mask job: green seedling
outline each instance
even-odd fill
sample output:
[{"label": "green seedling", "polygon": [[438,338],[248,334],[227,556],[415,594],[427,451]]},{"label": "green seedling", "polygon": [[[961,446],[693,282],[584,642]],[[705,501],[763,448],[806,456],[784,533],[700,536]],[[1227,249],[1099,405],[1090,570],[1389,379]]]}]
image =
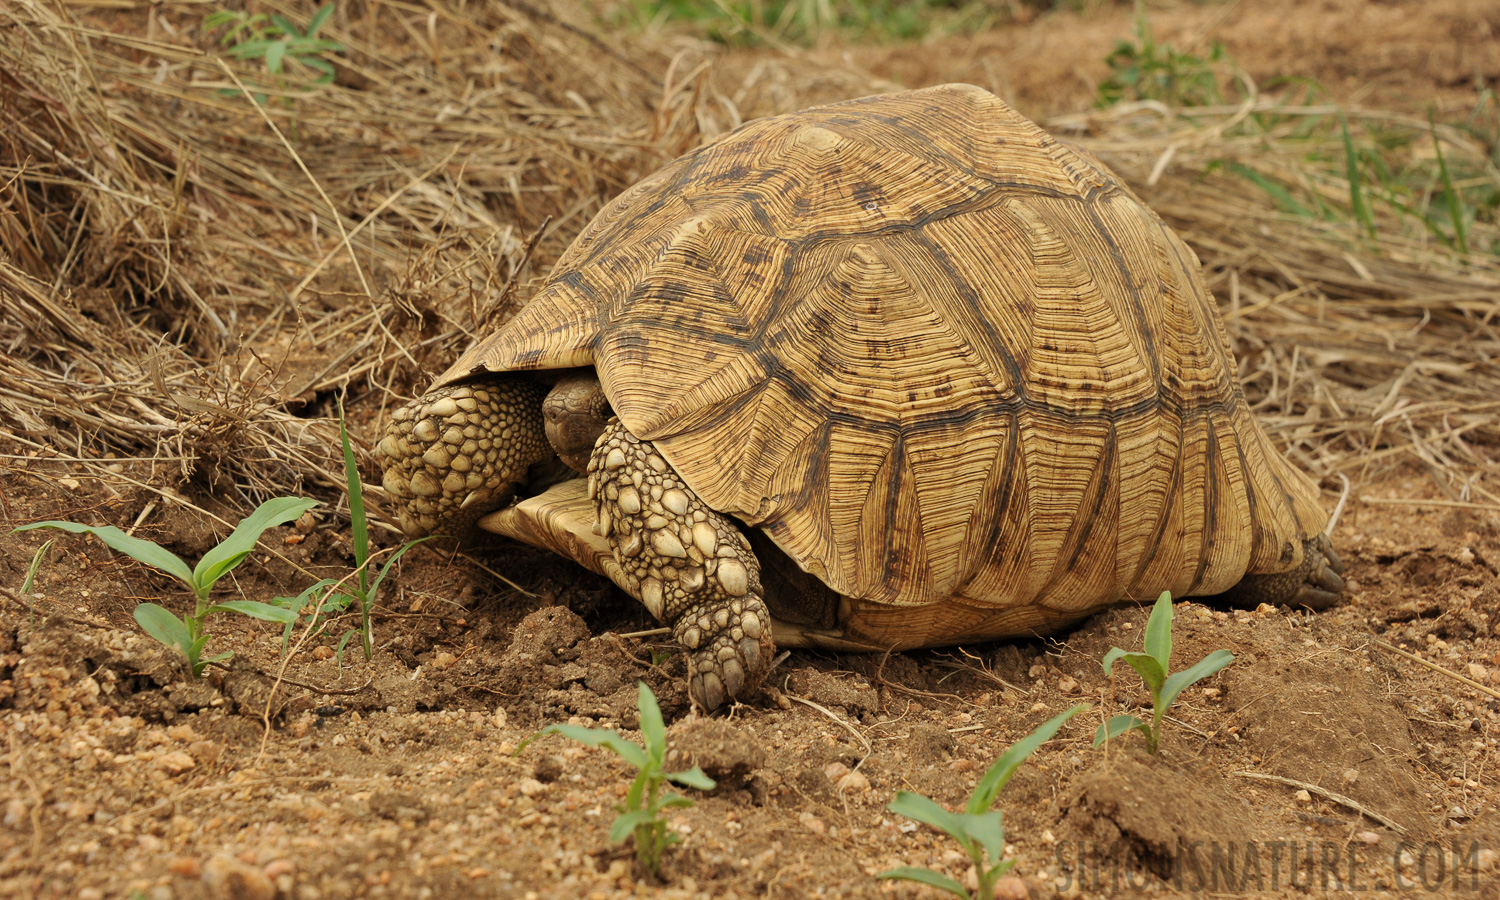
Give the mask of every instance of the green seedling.
[{"label": "green seedling", "polygon": [[94,535],[111,548],[179,579],[195,594],[194,611],[180,618],[155,603],[142,603],[134,609],[134,618],[146,633],[164,645],[180,649],[188,659],[194,677],[200,677],[206,665],[231,658],[228,652],[209,657],[201,656],[208,640],[204,627],[208,616],[229,611],[272,622],[285,623],[295,620],[295,612],[272,604],[243,600],[210,604],[209,596],[216,582],[238,566],[254,549],[261,535],[270,528],[293,521],[318,503],[312,499],[282,496],[265,502],[239,524],[232,533],[191,568],[181,558],[152,541],[132,537],[114,526],[91,526],[62,521],[50,521],[21,526],[16,532],[48,527],[68,532]]},{"label": "green seedling", "polygon": [[[340,435],[350,510],[355,568],[352,579],[323,579],[307,588],[296,597],[277,597],[273,602],[294,615],[311,606],[314,626],[322,619],[338,615],[354,605],[360,615],[360,626],[343,634],[336,651],[338,664],[342,665],[343,651],[351,638],[358,634],[366,660],[373,656],[374,638],[371,616],[381,585],[394,565],[413,547],[429,539],[423,538],[408,542],[395,551],[372,579],[369,572],[371,560],[368,523],[363,496],[363,488],[341,403],[339,413]],[[283,643],[290,639],[292,623],[288,621]]]},{"label": "green seedling", "polygon": [[1142,677],[1152,697],[1154,719],[1149,724],[1133,715],[1117,715],[1099,727],[1094,740],[1094,747],[1119,737],[1134,729],[1142,732],[1146,738],[1148,751],[1153,754],[1158,753],[1162,719],[1170,705],[1183,690],[1200,680],[1215,674],[1234,661],[1234,655],[1226,650],[1216,650],[1185,671],[1170,675],[1172,602],[1170,592],[1164,591],[1159,597],[1148,620],[1143,653],[1129,652],[1117,647],[1111,649],[1103,659],[1104,674],[1112,675],[1114,663],[1122,659]]},{"label": "green seedling", "polygon": [[891,811],[923,823],[947,834],[959,843],[974,865],[977,887],[973,895],[959,882],[937,871],[915,867],[903,867],[880,873],[878,878],[910,880],[938,888],[963,898],[991,898],[996,883],[1016,862],[1004,859],[1005,836],[1002,812],[990,808],[1019,766],[1073,716],[1088,709],[1088,704],[1079,704],[1052,718],[1012,746],[991,765],[974,789],[963,813],[952,813],[928,797],[908,791],[899,791],[887,808]]},{"label": "green seedling", "polygon": [[28,630],[34,630],[34,603],[33,590],[35,578],[46,555],[55,542],[55,539],[49,539],[40,546],[33,556],[21,588],[21,595],[27,598],[28,606]]},{"label": "green seedling", "polygon": [[1169,44],[1156,42],[1146,18],[1137,18],[1135,42],[1121,40],[1106,58],[1110,73],[1097,89],[1096,104],[1100,107],[1109,107],[1125,101],[1158,101],[1170,107],[1208,106],[1225,102],[1219,81],[1227,75],[1231,65],[1221,45],[1215,41],[1206,58],[1176,50]]},{"label": "green seedling", "polygon": [[[318,9],[304,33],[282,15],[222,10],[210,14],[203,20],[205,29],[229,28],[219,40],[228,56],[243,60],[262,59],[267,72],[279,86],[287,82],[287,63],[291,63],[320,73],[310,83],[317,85],[330,84],[335,76],[335,69],[323,54],[341,52],[346,48],[338,42],[316,36],[334,12],[334,4],[329,4]],[[259,93],[254,96],[258,103],[266,103],[266,94]],[[238,91],[223,89],[220,94],[233,95]]]},{"label": "green seedling", "polygon": [[693,801],[679,794],[660,792],[665,782],[705,791],[715,789],[716,783],[697,767],[679,772],[664,772],[666,745],[664,722],[654,694],[644,683],[640,683],[638,693],[639,718],[644,747],[624,739],[616,731],[561,724],[549,725],[540,734],[555,733],[587,745],[607,748],[638,770],[623,803],[614,807],[619,814],[613,822],[609,835],[611,843],[618,843],[633,834],[637,858],[657,877],[663,852],[681,839],[660,815],[663,809],[693,807]]}]

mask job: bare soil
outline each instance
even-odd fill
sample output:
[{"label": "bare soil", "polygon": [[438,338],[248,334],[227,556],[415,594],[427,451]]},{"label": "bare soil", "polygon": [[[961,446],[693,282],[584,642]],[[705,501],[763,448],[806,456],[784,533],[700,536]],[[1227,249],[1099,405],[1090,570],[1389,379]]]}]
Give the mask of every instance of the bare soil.
[{"label": "bare soil", "polygon": [[[1093,704],[1024,766],[1001,798],[1017,877],[1004,883],[1005,897],[1371,892],[1500,897],[1500,796],[1490,764],[1500,731],[1500,508],[1454,500],[1423,467],[1374,463],[1359,475],[1334,541],[1348,563],[1349,601],[1319,616],[1279,609],[1218,610],[1190,601],[1177,604],[1174,661],[1182,668],[1219,647],[1233,651],[1236,663],[1178,700],[1156,758],[1134,736],[1095,751],[1093,729],[1120,711],[1150,712],[1138,679],[1123,669],[1107,679],[1098,662],[1112,646],[1139,649],[1147,610],[1116,608],[1051,638],[882,657],[792,652],[762,691],[718,718],[694,717],[684,696],[682,657],[660,637],[629,637],[655,623],[604,581],[529,548],[497,544],[478,562],[415,550],[388,582],[377,617],[375,657],[332,652],[340,633],[318,637],[286,657],[279,630],[235,616],[213,619],[211,650],[233,650],[233,660],[199,680],[134,626],[130,611],[143,600],[187,608],[179,585],[84,538],[60,537],[29,596],[18,590],[43,533],[0,534],[0,732],[8,768],[0,789],[0,896],[101,898],[584,897],[931,897],[933,889],[873,877],[896,865],[930,866],[962,879],[967,863],[950,840],[884,809],[898,789],[918,791],[956,809],[1002,749],[1074,702]],[[1500,3],[1457,0],[1269,2],[1171,6],[1156,16],[1158,37],[1221,38],[1249,72],[1318,78],[1345,98],[1417,109],[1500,79]],[[852,65],[798,91],[810,101],[868,75],[909,84],[965,79],[1000,89],[1034,115],[1087,102],[1108,48],[1134,27],[1129,14],[1109,7],[920,47],[817,51]],[[159,462],[120,458],[107,476],[0,436],[0,527],[47,519],[112,522],[194,559],[228,531],[221,523],[166,502],[147,486],[176,489]],[[616,757],[551,736],[515,750],[546,723],[569,722],[636,733],[635,683],[653,688],[670,725],[670,764],[702,766],[721,786],[669,816],[682,839],[656,879],[606,835],[631,774]],[[223,593],[257,600],[301,590],[310,575],[347,575],[353,558],[346,525],[275,529]],[[354,410],[351,430],[377,435],[379,409]],[[233,521],[239,515],[204,489],[193,500]]]}]

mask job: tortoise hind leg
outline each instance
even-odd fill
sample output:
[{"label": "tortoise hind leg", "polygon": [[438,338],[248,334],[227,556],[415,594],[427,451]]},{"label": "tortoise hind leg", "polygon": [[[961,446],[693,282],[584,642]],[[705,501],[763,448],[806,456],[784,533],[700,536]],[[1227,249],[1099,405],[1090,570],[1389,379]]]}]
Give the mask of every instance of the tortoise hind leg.
[{"label": "tortoise hind leg", "polygon": [[1231,605],[1251,607],[1264,603],[1321,610],[1331,607],[1338,601],[1345,586],[1341,575],[1345,566],[1326,535],[1320,534],[1305,541],[1303,563],[1298,568],[1282,573],[1248,574],[1235,586],[1220,596]]},{"label": "tortoise hind leg", "polygon": [[770,615],[763,601],[758,563],[747,541],[730,519],[707,507],[677,475],[648,442],[642,442],[617,422],[611,422],[599,439],[589,463],[589,492],[596,505],[598,532],[608,539],[626,586],[660,620],[671,627],[678,642],[689,651],[689,686],[694,699],[710,710],[757,687],[768,671],[774,655]]}]

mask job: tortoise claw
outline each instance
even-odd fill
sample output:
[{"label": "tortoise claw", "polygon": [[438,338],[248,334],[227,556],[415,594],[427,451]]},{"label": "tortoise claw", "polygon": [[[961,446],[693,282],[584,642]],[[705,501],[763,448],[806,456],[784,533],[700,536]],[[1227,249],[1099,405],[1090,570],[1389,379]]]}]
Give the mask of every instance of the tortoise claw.
[{"label": "tortoise claw", "polygon": [[1340,598],[1340,593],[1320,589],[1312,585],[1303,585],[1292,598],[1287,601],[1288,605],[1295,608],[1305,608],[1315,611],[1320,611],[1328,609],[1336,605]]}]

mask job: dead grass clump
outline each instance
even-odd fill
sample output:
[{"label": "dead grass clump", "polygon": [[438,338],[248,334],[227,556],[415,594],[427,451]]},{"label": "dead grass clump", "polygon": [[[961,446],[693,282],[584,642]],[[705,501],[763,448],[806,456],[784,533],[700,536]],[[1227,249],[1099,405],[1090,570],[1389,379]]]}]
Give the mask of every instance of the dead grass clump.
[{"label": "dead grass clump", "polygon": [[[366,416],[443,367],[493,309],[501,285],[515,277],[523,242],[544,223],[536,259],[548,263],[603,201],[659,163],[648,139],[656,87],[644,68],[540,5],[495,2],[429,10],[376,2],[343,6],[321,33],[344,44],[332,86],[267,85],[258,62],[223,64],[195,6],[70,13],[58,4],[19,2],[0,12],[0,357],[0,422],[22,443],[89,460],[110,452],[171,462],[166,480],[235,488],[246,508],[269,494],[336,486],[338,437],[326,418],[330,394],[348,387]],[[270,2],[264,8],[302,22],[311,11]],[[263,108],[247,98],[251,91],[269,95]]]},{"label": "dead grass clump", "polygon": [[[1250,97],[1248,106],[1182,111],[1147,102],[1056,118],[1045,124],[1100,153],[1198,252],[1237,345],[1242,381],[1262,421],[1294,458],[1318,476],[1350,475],[1356,483],[1368,483],[1395,464],[1414,460],[1430,469],[1439,488],[1453,501],[1500,505],[1500,367],[1500,259],[1483,252],[1459,253],[1411,224],[1383,218],[1371,235],[1347,206],[1349,185],[1309,170],[1307,142],[1238,133],[1233,127],[1254,111],[1290,117],[1300,112],[1274,98]],[[1334,214],[1320,217],[1281,212],[1263,187],[1233,171],[1235,163],[1291,190],[1310,184],[1324,195]],[[1484,148],[1439,125],[1445,154],[1473,158],[1479,170],[1488,166]],[[1391,113],[1347,111],[1356,141],[1367,119],[1390,127]],[[1307,115],[1329,115],[1329,109],[1307,109]]]}]

